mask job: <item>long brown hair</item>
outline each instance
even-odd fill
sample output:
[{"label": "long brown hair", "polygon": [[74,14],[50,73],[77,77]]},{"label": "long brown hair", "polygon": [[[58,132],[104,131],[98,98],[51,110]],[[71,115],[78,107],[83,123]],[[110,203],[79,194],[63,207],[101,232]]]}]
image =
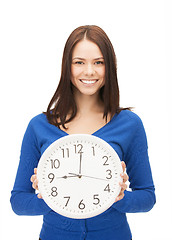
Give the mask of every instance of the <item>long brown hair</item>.
[{"label": "long brown hair", "polygon": [[[87,25],[79,27],[73,31],[67,40],[64,49],[62,61],[62,67],[60,81],[58,86],[51,100],[45,113],[49,122],[50,123],[60,128],[61,124],[65,129],[65,123],[69,122],[76,116],[77,112],[77,108],[73,93],[71,79],[71,71],[72,53],[74,48],[77,43],[85,38],[97,44],[101,51],[104,58],[105,66],[105,84],[100,90],[100,97],[104,104],[104,111],[103,118],[107,120],[107,116],[109,112],[112,118],[115,113],[119,113],[123,108],[120,108],[119,103],[119,90],[117,76],[117,65],[116,56],[112,45],[108,37],[104,31],[100,27],[93,25]],[[67,115],[70,113],[69,119],[67,119]]]}]

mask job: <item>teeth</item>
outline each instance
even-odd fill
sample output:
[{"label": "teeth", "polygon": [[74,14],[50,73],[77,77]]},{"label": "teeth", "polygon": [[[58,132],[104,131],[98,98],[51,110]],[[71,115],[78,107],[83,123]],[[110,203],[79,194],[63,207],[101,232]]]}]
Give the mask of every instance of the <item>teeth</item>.
[{"label": "teeth", "polygon": [[86,84],[92,84],[98,81],[96,80],[82,80],[80,81]]}]

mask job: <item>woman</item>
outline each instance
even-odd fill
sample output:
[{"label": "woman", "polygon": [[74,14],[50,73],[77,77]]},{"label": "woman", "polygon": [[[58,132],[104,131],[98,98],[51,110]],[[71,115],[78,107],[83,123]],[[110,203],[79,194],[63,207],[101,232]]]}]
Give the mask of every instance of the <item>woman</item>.
[{"label": "woman", "polygon": [[[113,47],[109,39],[103,30],[96,26],[83,26],[74,30],[69,37],[66,43],[63,55],[61,79],[54,95],[45,113],[37,116],[32,119],[29,124],[24,137],[22,145],[20,162],[11,198],[11,202],[14,212],[20,215],[44,215],[44,220],[40,236],[41,240],[73,240],[82,239],[91,240],[95,239],[104,240],[131,240],[132,236],[126,217],[126,213],[143,212],[149,211],[155,203],[155,197],[154,188],[148,156],[146,136],[142,122],[139,117],[128,109],[124,109],[119,106],[119,93],[117,75],[116,59]],[[43,200],[41,194],[35,195],[35,189],[38,189],[38,183],[36,173],[36,168],[39,160],[42,154],[49,145],[56,140],[67,135],[76,133],[82,133],[91,134],[103,139],[111,145],[118,154],[122,162],[123,170],[127,169],[127,174],[121,173],[123,180],[119,196],[114,200],[114,204],[105,212],[95,217],[83,220],[71,219],[61,216],[50,209]],[[127,191],[126,181],[129,177],[131,191]]]}]

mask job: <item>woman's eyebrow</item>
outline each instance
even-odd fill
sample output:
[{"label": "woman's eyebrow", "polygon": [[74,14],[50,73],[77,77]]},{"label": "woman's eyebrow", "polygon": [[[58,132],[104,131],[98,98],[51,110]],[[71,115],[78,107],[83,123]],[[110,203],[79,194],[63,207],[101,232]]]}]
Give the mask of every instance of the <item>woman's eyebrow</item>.
[{"label": "woman's eyebrow", "polygon": [[[78,57],[74,57],[76,58],[73,58],[73,60],[77,59],[81,60],[85,60],[85,58]],[[95,58],[94,60],[104,59],[104,57],[97,57],[99,58]]]},{"label": "woman's eyebrow", "polygon": [[73,57],[73,61],[75,59],[84,60],[86,59],[79,57],[75,57],[74,59]]},{"label": "woman's eyebrow", "polygon": [[104,57],[97,57],[99,58],[95,58],[94,60],[104,59]]}]

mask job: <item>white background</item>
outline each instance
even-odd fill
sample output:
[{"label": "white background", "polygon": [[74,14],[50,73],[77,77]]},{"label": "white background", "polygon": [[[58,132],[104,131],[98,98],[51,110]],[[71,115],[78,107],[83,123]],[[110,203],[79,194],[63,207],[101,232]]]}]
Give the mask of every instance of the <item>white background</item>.
[{"label": "white background", "polygon": [[170,1],[162,0],[137,0],[97,1],[87,0],[83,1],[33,0],[5,0],[0,2],[0,85],[0,114],[1,156],[0,160],[1,166],[0,181],[1,185],[0,212],[1,224],[0,239],[36,240],[38,238],[42,222],[42,216],[33,217],[27,216],[17,216],[12,212],[9,200],[18,165],[22,138],[28,123],[32,117],[45,110],[57,86],[60,74],[63,48],[69,34],[78,26],[89,24],[94,24],[103,28],[113,43],[118,61],[118,75],[121,97],[121,106],[134,106],[134,112],[138,114],[143,121],[147,134],[149,146],[149,154],[156,190],[157,202],[154,208],[148,213],[127,214],[134,240],[168,240],[172,239],[171,229],[172,225],[172,210],[171,169],[172,165],[171,161],[170,148],[172,143],[170,134],[171,102],[170,70],[172,56],[170,27]]}]

